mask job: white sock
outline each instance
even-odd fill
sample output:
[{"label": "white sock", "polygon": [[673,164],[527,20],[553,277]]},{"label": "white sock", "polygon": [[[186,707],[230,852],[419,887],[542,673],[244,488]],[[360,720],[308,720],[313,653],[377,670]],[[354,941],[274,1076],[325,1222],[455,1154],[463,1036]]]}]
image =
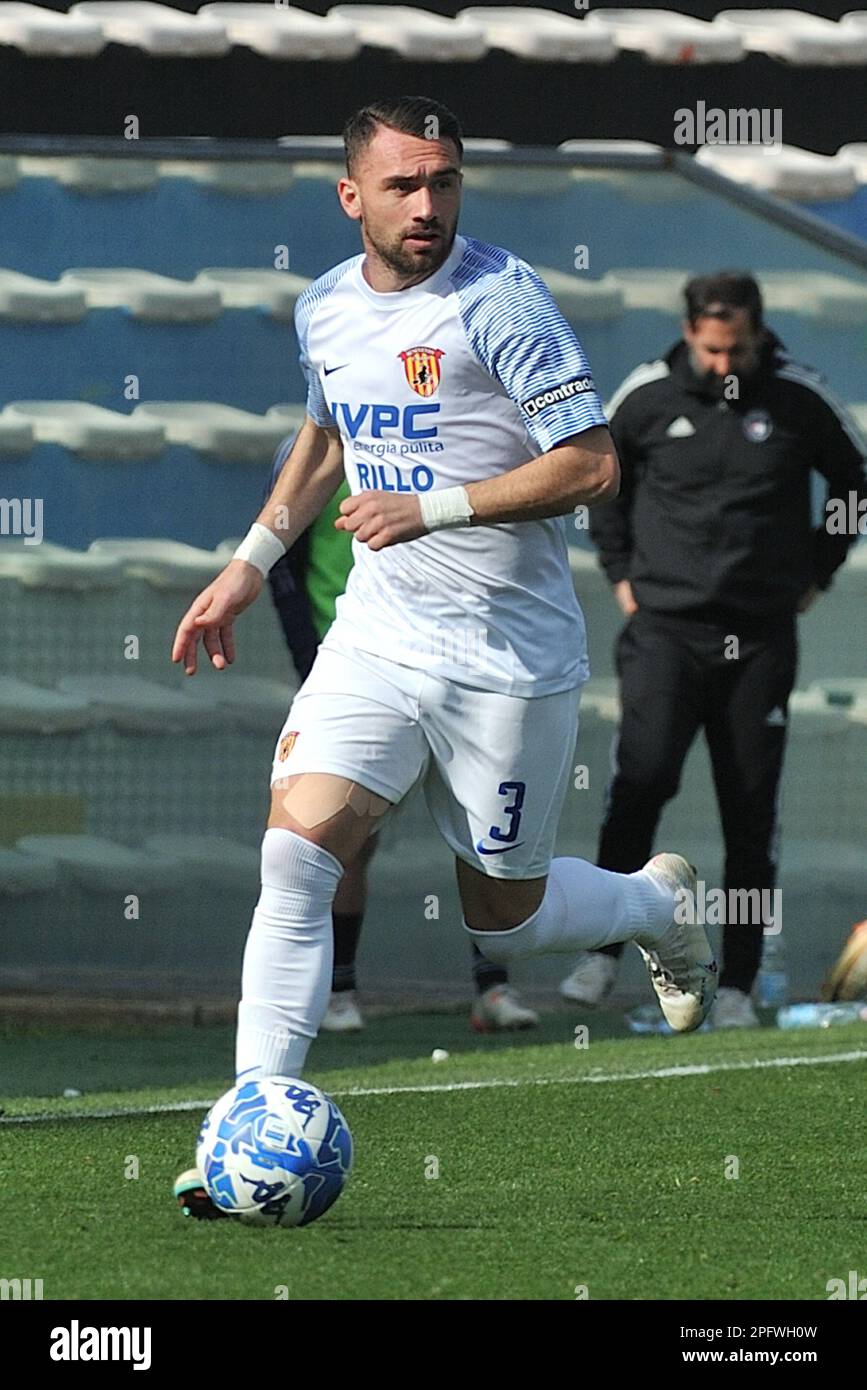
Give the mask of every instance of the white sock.
[{"label": "white sock", "polygon": [[261,890],[245,948],[236,1040],[236,1074],[239,1079],[257,1080],[268,1076],[298,1077],[328,1005],[331,986],[333,955],[332,902],[344,868],[334,855],[286,828],[267,828],[262,842]]},{"label": "white sock", "polygon": [[530,918],[512,929],[501,931],[480,931],[464,926],[485,956],[496,964],[507,964],[516,959],[541,954],[598,949],[605,945],[639,938],[645,947],[662,936],[671,924],[675,909],[675,894],[662,887],[654,877],[643,870],[627,875],[606,871],[578,858],[555,858],[551,864],[546,891],[540,906]]}]

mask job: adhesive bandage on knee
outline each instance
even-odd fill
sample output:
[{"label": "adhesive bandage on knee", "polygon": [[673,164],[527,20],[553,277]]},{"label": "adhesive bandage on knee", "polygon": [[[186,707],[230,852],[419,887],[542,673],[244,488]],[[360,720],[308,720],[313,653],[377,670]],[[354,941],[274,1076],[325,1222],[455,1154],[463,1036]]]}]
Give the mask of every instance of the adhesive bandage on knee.
[{"label": "adhesive bandage on knee", "polygon": [[263,838],[261,862],[262,887],[245,948],[236,1045],[236,1070],[238,1078],[259,1079],[269,1076],[298,1077],[327,1007],[331,986],[333,954],[332,902],[344,869],[335,856],[290,830],[270,827]]},{"label": "adhesive bandage on knee", "polygon": [[349,807],[358,817],[368,816],[375,818],[382,816],[393,803],[353,781],[336,775],[317,773],[306,773],[299,776],[283,799],[283,807],[287,814],[306,829],[312,829],[333,818],[345,807]]},{"label": "adhesive bandage on knee", "polygon": [[640,937],[643,942],[662,935],[671,924],[675,907],[674,895],[662,887],[658,880],[642,871],[626,875],[603,870],[583,860],[572,858],[559,858],[552,861],[544,897],[538,910],[522,924],[504,931],[473,930],[464,920],[465,928],[485,957],[496,964],[507,965],[514,960],[546,953],[574,953]]}]

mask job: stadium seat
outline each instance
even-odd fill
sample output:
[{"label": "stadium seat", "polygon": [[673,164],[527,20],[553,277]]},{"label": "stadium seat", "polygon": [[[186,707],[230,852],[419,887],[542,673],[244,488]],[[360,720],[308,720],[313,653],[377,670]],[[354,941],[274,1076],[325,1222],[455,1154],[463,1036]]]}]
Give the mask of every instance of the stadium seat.
[{"label": "stadium seat", "polygon": [[736,28],[747,51],[761,53],[802,66],[828,65],[833,66],[867,64],[867,28],[859,31],[800,10],[786,9],[729,9],[717,14],[713,23]]},{"label": "stadium seat", "polygon": [[166,443],[166,431],[158,419],[126,415],[97,406],[77,401],[52,401],[25,400],[10,402],[6,409],[7,416],[31,425],[37,442],[59,444],[72,452],[87,458],[106,459],[119,462],[126,458],[153,458],[162,452]]},{"label": "stadium seat", "polygon": [[214,455],[223,460],[258,464],[270,460],[285,431],[279,423],[239,409],[210,402],[177,402],[149,401],[134,408],[131,419],[144,426],[153,425],[164,431],[167,441]]},{"label": "stadium seat", "polygon": [[225,308],[265,308],[274,319],[281,322],[292,322],[298,297],[310,283],[309,279],[284,271],[263,269],[223,268],[204,268],[197,275],[195,283],[205,288],[213,288],[218,292]]},{"label": "stadium seat", "polygon": [[212,192],[231,197],[262,199],[284,195],[291,187],[295,179],[295,173],[290,163],[270,160],[185,160],[161,160],[159,167],[161,177],[176,178],[193,182]]},{"label": "stadium seat", "polygon": [[72,323],[80,321],[87,312],[88,306],[82,286],[67,284],[57,284],[9,270],[0,270],[0,318],[20,322],[43,323]]},{"label": "stadium seat", "polygon": [[725,144],[705,144],[694,155],[698,162],[735,181],[790,200],[849,199],[856,189],[857,179],[853,165],[837,155],[827,156],[787,145]]},{"label": "stadium seat", "polygon": [[73,882],[91,894],[109,895],[173,890],[184,882],[184,867],[181,861],[167,854],[160,856],[124,846],[110,840],[91,835],[34,835],[26,835],[17,841],[16,848],[23,853],[58,863]]},{"label": "stadium seat", "polygon": [[458,24],[468,24],[483,31],[488,47],[508,51],[519,58],[536,62],[551,62],[602,63],[611,61],[617,56],[617,45],[612,34],[602,29],[594,29],[576,18],[533,6],[473,6],[462,10],[457,17]]},{"label": "stadium seat", "polygon": [[139,193],[154,188],[159,181],[159,164],[155,161],[136,157],[124,158],[77,156],[56,156],[22,155],[19,159],[20,172],[26,178],[47,178],[76,193],[95,195],[106,193],[129,194]]},{"label": "stadium seat", "polygon": [[200,7],[198,15],[211,18],[225,27],[233,43],[245,46],[269,58],[312,61],[337,61],[351,59],[359,52],[361,41],[353,25],[332,14],[324,18],[294,7],[263,3],[212,3]]},{"label": "stadium seat", "polygon": [[21,454],[29,453],[35,444],[35,437],[32,425],[26,421],[7,415],[5,409],[0,412],[0,455]]},{"label": "stadium seat", "polygon": [[91,21],[100,27],[107,41],[137,48],[156,56],[174,56],[187,58],[220,56],[230,50],[232,43],[225,26],[214,17],[205,14],[189,15],[165,5],[137,0],[83,0],[70,8],[70,14]]},{"label": "stadium seat", "polygon": [[536,270],[548,287],[564,315],[577,326],[583,323],[601,321],[610,321],[620,317],[624,313],[625,304],[623,291],[617,285],[603,281],[567,274],[547,266],[537,265]]},{"label": "stadium seat", "polygon": [[653,62],[684,64],[689,63],[725,63],[740,61],[744,55],[744,45],[735,27],[715,24],[663,9],[590,9],[583,23],[592,28],[599,27],[611,33],[619,49],[640,52]]},{"label": "stadium seat", "polygon": [[[223,673],[208,682],[207,695],[224,714],[234,728],[251,733],[263,734],[275,739],[287,715],[292,695],[297,684],[254,676],[244,676],[233,671]],[[196,697],[196,690],[193,684],[186,682],[179,687],[182,696],[192,699]]]},{"label": "stadium seat", "polygon": [[253,895],[257,889],[260,854],[254,847],[240,844],[221,836],[157,834],[146,838],[142,846],[144,851],[168,860],[176,860],[181,864],[187,884],[195,887],[199,893],[204,886],[239,887]]},{"label": "stadium seat", "polygon": [[203,588],[214,579],[223,566],[214,553],[169,540],[130,538],[99,538],[91,543],[88,553],[113,559],[121,565],[126,576],[136,579],[142,579],[158,590],[187,591],[190,587]]},{"label": "stadium seat", "polygon": [[404,5],[340,4],[329,10],[329,16],[343,20],[352,26],[363,45],[390,50],[401,58],[412,61],[471,62],[484,56],[489,47],[483,27],[467,20],[460,22]]},{"label": "stadium seat", "polygon": [[46,735],[76,731],[91,727],[97,720],[96,712],[83,694],[66,691],[55,691],[36,686],[11,676],[0,676],[0,729],[4,734],[17,733],[37,733]]},{"label": "stadium seat", "polygon": [[63,590],[81,592],[117,588],[122,580],[122,568],[116,559],[108,555],[94,555],[86,554],[42,541],[38,545],[17,539],[4,539],[0,544],[0,579],[15,579],[26,589]]},{"label": "stadium seat", "polygon": [[38,893],[52,892],[58,887],[61,877],[57,860],[47,855],[37,856],[6,847],[0,847],[0,895],[7,897],[18,897]]},{"label": "stadium seat", "polygon": [[[135,317],[148,322],[192,323],[209,322],[219,317],[225,307],[219,290],[215,285],[190,283],[138,269],[115,267],[111,268],[71,268],[61,275],[61,285],[84,297],[88,308],[123,308]],[[0,274],[0,297],[4,277]]]},{"label": "stadium seat", "polygon": [[21,176],[18,161],[15,157],[4,155],[0,157],[0,192],[7,191],[16,186]]},{"label": "stadium seat", "polygon": [[196,733],[200,730],[202,711],[193,701],[184,698],[176,691],[137,675],[115,675],[110,673],[95,675],[66,675],[57,682],[59,691],[87,704],[105,721],[111,722],[118,730],[132,734],[155,733],[163,735]]},{"label": "stadium seat", "polygon": [[0,8],[0,43],[17,47],[30,56],[47,57],[93,57],[105,47],[106,41],[101,25],[83,16],[59,13],[28,3],[1,3]]},{"label": "stadium seat", "polygon": [[266,413],[266,418],[271,419],[280,424],[286,435],[297,432],[306,419],[306,406],[299,404],[277,404],[269,408]]}]

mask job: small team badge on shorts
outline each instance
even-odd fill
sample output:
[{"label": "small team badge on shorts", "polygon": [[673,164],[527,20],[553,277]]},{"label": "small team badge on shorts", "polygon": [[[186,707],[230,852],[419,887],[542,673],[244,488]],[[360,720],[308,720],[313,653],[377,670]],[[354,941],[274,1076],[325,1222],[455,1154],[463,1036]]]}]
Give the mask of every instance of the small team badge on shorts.
[{"label": "small team badge on shorts", "polygon": [[299,731],[291,731],[281,739],[278,750],[278,760],[283,762],[287,760],[299,735]]}]

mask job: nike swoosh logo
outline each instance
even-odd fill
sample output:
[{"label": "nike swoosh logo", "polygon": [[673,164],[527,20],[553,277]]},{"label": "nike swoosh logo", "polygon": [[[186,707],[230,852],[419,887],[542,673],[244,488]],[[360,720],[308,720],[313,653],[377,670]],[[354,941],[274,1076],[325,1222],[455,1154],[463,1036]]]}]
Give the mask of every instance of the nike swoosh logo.
[{"label": "nike swoosh logo", "polygon": [[475,847],[478,853],[490,855],[504,853],[521,846],[524,842],[518,842],[514,844],[497,848],[486,848],[480,840]]},{"label": "nike swoosh logo", "polygon": [[326,377],[334,372],[344,369],[344,368],[350,364],[342,364],[335,367],[329,368],[326,366],[324,366],[324,374]]}]

